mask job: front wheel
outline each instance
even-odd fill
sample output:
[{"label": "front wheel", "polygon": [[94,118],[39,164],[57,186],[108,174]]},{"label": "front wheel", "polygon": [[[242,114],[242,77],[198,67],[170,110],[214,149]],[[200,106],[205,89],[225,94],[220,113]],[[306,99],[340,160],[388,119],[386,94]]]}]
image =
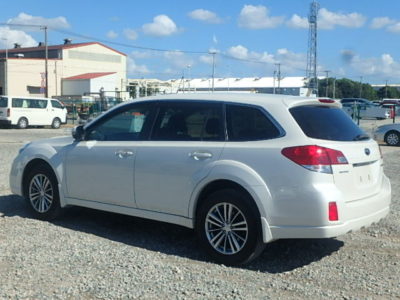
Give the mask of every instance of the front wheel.
[{"label": "front wheel", "polygon": [[212,193],[201,206],[197,214],[197,222],[196,227],[199,240],[206,252],[217,262],[227,265],[236,265],[245,264],[256,258],[262,252],[264,245],[262,241],[260,216],[251,198],[242,191],[231,189],[225,189]]},{"label": "front wheel", "polygon": [[57,217],[61,213],[61,208],[59,198],[58,184],[56,176],[50,167],[44,164],[40,164],[29,172],[24,183],[24,194],[26,199],[32,210],[32,211],[36,218],[44,220],[51,220]]}]

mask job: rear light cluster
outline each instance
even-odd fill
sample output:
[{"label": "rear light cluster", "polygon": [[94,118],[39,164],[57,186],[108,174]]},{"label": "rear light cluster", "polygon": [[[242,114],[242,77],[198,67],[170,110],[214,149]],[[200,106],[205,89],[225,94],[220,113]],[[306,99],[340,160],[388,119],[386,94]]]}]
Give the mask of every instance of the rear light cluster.
[{"label": "rear light cluster", "polygon": [[329,202],[328,207],[328,211],[329,221],[338,221],[339,219],[337,206],[336,202]]},{"label": "rear light cluster", "polygon": [[315,145],[308,145],[304,146],[300,146],[285,148],[282,150],[282,154],[289,159],[299,165],[309,170],[322,173],[332,174],[332,165],[339,165],[348,164],[347,159],[341,151]]}]

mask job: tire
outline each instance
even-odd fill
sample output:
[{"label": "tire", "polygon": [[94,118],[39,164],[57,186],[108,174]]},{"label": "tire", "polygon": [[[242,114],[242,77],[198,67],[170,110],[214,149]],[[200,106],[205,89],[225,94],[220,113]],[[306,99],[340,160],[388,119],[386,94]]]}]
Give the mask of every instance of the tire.
[{"label": "tire", "polygon": [[224,189],[215,192],[209,195],[198,209],[196,217],[196,229],[200,243],[210,257],[219,263],[227,265],[239,265],[248,263],[255,258],[261,253],[265,246],[262,240],[260,215],[253,201],[248,195],[241,191],[233,189]]},{"label": "tire", "polygon": [[27,128],[29,124],[27,119],[25,117],[21,117],[18,121],[17,124],[17,128],[21,129],[25,129]]},{"label": "tire", "polygon": [[58,118],[54,118],[52,122],[51,127],[54,129],[59,129],[61,125],[61,120]]},{"label": "tire", "polygon": [[396,146],[400,145],[400,133],[396,131],[390,131],[385,134],[384,140],[386,144],[392,146]]},{"label": "tire", "polygon": [[24,195],[30,207],[33,214],[37,219],[46,220],[52,220],[59,216],[61,209],[59,198],[58,181],[53,171],[47,164],[41,164],[30,170],[24,181]]}]

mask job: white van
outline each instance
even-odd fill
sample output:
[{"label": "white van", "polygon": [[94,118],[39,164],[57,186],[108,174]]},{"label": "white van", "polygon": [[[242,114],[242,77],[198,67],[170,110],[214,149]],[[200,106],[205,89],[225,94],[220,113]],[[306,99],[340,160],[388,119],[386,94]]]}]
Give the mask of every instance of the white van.
[{"label": "white van", "polygon": [[66,123],[67,110],[62,103],[54,99],[42,98],[26,97],[4,96],[0,96],[0,125],[7,125],[16,126],[21,129],[26,128],[29,126],[43,126],[50,125],[54,128],[59,128],[62,124]]}]

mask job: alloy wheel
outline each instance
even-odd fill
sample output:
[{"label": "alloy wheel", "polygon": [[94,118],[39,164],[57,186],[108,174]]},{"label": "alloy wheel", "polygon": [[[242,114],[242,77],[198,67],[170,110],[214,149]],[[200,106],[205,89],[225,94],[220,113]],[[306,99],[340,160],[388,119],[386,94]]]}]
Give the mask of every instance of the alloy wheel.
[{"label": "alloy wheel", "polygon": [[205,224],[205,230],[208,241],[213,248],[220,253],[226,255],[230,255],[238,253],[246,244],[248,236],[248,225],[245,217],[241,210],[231,203],[222,202],[217,204],[210,209],[206,217]]},{"label": "alloy wheel", "polygon": [[29,200],[32,206],[37,212],[42,213],[49,211],[53,202],[54,196],[54,192],[53,187],[49,178],[43,174],[36,174],[32,179],[29,186]]}]

